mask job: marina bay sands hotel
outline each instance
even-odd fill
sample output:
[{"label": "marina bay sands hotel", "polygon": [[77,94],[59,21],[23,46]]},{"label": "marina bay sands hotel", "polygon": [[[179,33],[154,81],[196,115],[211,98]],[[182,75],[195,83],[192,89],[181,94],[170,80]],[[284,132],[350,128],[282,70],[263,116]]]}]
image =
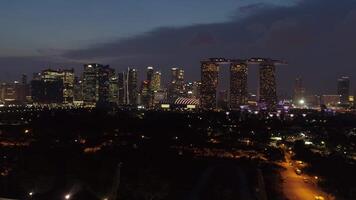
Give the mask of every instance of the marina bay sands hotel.
[{"label": "marina bay sands hotel", "polygon": [[247,84],[248,68],[249,65],[259,65],[259,105],[267,109],[271,110],[275,108],[277,104],[276,79],[276,65],[286,65],[287,63],[283,61],[269,59],[267,58],[252,58],[244,60],[240,59],[212,58],[201,61],[201,88],[200,93],[201,107],[204,109],[215,109],[217,105],[216,93],[217,93],[219,74],[219,65],[228,64],[230,65],[230,109],[238,109],[242,105],[246,105],[248,100],[248,88]]}]

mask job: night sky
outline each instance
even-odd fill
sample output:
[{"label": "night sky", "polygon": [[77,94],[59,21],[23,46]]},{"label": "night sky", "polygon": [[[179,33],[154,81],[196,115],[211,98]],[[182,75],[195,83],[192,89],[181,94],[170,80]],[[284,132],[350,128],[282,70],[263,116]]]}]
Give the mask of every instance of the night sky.
[{"label": "night sky", "polygon": [[[278,68],[279,93],[291,93],[293,82],[296,76],[302,76],[308,93],[336,93],[336,80],[340,75],[350,75],[353,85],[356,81],[356,7],[356,0],[224,0],[220,1],[212,0],[104,0],[39,0],[33,1],[11,0],[0,0],[0,62],[1,68],[0,81],[17,80],[22,73],[31,74],[47,67],[56,68],[75,68],[77,72],[81,72],[83,63],[96,62],[107,64],[118,70],[133,66],[143,71],[146,66],[152,65],[166,74],[171,67],[180,66],[186,70],[186,79],[191,80],[200,79],[199,60],[208,57],[228,57],[232,58],[269,57],[288,61],[290,65]],[[256,67],[251,67],[250,91],[256,90],[257,76]]]}]

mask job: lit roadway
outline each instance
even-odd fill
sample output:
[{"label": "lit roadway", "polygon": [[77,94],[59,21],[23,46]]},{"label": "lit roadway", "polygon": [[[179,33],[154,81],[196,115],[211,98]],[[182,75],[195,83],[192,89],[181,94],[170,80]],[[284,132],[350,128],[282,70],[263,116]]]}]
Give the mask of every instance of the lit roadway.
[{"label": "lit roadway", "polygon": [[[297,175],[295,171],[298,165],[291,160],[289,153],[285,152],[286,161],[282,163],[278,163],[286,170],[282,170],[281,174],[283,181],[283,192],[286,198],[290,200],[317,200],[316,196],[323,197],[319,199],[334,200],[335,198],[328,195],[324,192],[318,187],[316,182],[316,178],[305,175],[306,174]],[[293,163],[292,165],[289,163]]]}]

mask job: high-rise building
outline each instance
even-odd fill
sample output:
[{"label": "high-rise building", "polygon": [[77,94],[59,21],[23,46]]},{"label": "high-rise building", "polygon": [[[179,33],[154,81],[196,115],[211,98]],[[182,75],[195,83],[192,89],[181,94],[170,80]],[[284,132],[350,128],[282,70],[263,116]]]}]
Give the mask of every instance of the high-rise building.
[{"label": "high-rise building", "polygon": [[150,89],[152,93],[155,91],[157,91],[161,89],[161,73],[157,71],[155,72],[154,73],[152,77],[152,80],[150,82]]},{"label": "high-rise building", "polygon": [[[34,77],[31,83],[31,92],[32,98],[34,102],[43,103],[72,103],[74,96],[74,70],[72,69],[67,70],[67,69],[62,70],[62,69],[57,70],[47,69],[39,73],[34,74]],[[28,78],[23,77],[23,83]]]},{"label": "high-rise building", "polygon": [[107,104],[111,102],[112,98],[116,97],[115,91],[110,91],[115,87],[110,87],[111,83],[116,82],[115,74],[115,70],[111,68],[107,65],[106,66],[99,64],[94,63],[92,64],[88,64],[84,65],[83,80],[83,99],[84,103],[89,104]]},{"label": "high-rise building", "polygon": [[119,91],[118,76],[113,75],[110,77],[109,84],[109,89],[110,87],[109,91],[110,93],[109,98],[109,102],[112,104],[116,104],[117,106],[119,99]]},{"label": "high-rise building", "polygon": [[131,105],[135,105],[137,104],[138,96],[138,73],[136,69],[130,68],[128,69],[127,78],[127,104]]},{"label": "high-rise building", "polygon": [[64,103],[72,103],[74,99],[74,80],[75,78],[74,73],[74,69],[69,69],[71,70],[62,70],[61,73],[61,77],[63,81],[63,99]]},{"label": "high-rise building", "polygon": [[73,89],[74,97],[74,101],[78,102],[82,102],[83,100],[83,90],[82,86],[83,88],[82,80],[80,78],[76,77],[74,79],[74,85]]},{"label": "high-rise building", "polygon": [[259,73],[260,78],[259,87],[259,102],[265,105],[267,109],[274,109],[276,106],[277,102],[276,81],[276,68],[274,64],[262,63],[260,64]]},{"label": "high-rise building", "polygon": [[230,66],[230,107],[233,109],[239,108],[240,104],[241,105],[247,104],[248,98],[248,91],[247,82],[248,68],[246,63],[244,62],[232,62]]},{"label": "high-rise building", "polygon": [[172,99],[176,99],[176,98],[184,96],[184,70],[181,68],[172,68],[171,71],[171,82],[169,88],[169,98]]},{"label": "high-rise building", "polygon": [[118,104],[120,105],[124,105],[126,104],[127,96],[126,98],[127,94],[126,89],[127,89],[126,74],[128,73],[122,72],[121,72],[117,74],[118,82]]},{"label": "high-rise building", "polygon": [[350,81],[349,77],[345,76],[342,76],[342,77],[338,79],[337,90],[339,96],[340,94],[340,104],[343,105],[347,105],[349,104],[350,88]]},{"label": "high-rise building", "polygon": [[147,77],[146,77],[149,82],[151,82],[154,74],[154,68],[152,66],[148,66],[147,69]]},{"label": "high-rise building", "polygon": [[293,102],[295,105],[299,105],[304,102],[305,102],[306,99],[305,94],[305,87],[304,89],[302,79],[301,77],[297,77],[295,80],[294,91],[293,98]]},{"label": "high-rise building", "polygon": [[40,79],[36,79],[39,77],[37,77],[31,81],[31,95],[33,102],[38,103],[47,103],[45,104],[54,103],[63,103],[64,98],[63,97],[63,79],[61,79],[58,75],[56,79],[57,71],[45,70],[43,75],[45,75]]},{"label": "high-rise building", "polygon": [[95,104],[99,99],[99,94],[98,89],[99,91],[98,80],[98,72],[97,68],[101,67],[102,65],[94,63],[92,64],[85,64],[84,67],[82,85],[83,83],[83,101],[88,104]]},{"label": "high-rise building", "polygon": [[216,108],[216,96],[218,83],[219,67],[215,62],[207,61],[202,61],[201,64],[201,89],[200,93],[201,107],[205,109],[212,109]]},{"label": "high-rise building", "polygon": [[151,107],[151,101],[152,103],[151,98],[152,100],[151,95],[149,87],[150,85],[148,80],[144,80],[143,82],[142,80],[141,87],[141,104],[145,106],[147,108]]}]

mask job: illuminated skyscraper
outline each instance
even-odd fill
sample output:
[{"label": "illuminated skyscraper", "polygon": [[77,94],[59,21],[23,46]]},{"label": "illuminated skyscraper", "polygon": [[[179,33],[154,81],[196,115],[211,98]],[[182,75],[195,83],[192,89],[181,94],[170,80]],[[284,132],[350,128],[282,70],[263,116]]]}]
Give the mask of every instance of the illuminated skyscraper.
[{"label": "illuminated skyscraper", "polygon": [[89,103],[93,104],[97,102],[99,98],[99,94],[98,77],[98,72],[97,68],[101,67],[102,65],[97,64],[93,63],[94,64],[88,64],[84,65],[83,80],[83,100],[85,103]]},{"label": "illuminated skyscraper", "polygon": [[260,78],[259,89],[259,99],[260,103],[265,104],[265,106],[269,109],[273,109],[275,108],[277,103],[276,82],[276,69],[275,65],[266,63],[261,63],[260,65],[259,74]]},{"label": "illuminated skyscraper", "polygon": [[340,104],[343,105],[347,105],[349,104],[350,88],[350,81],[349,77],[345,76],[342,77],[338,79],[337,90],[339,96],[340,94]]},{"label": "illuminated skyscraper", "polygon": [[155,91],[157,91],[161,89],[161,73],[157,71],[153,74],[152,79],[150,83],[150,89],[152,93]]},{"label": "illuminated skyscraper", "polygon": [[207,109],[212,109],[216,108],[216,97],[218,82],[219,66],[215,62],[207,61],[202,61],[201,64],[201,91],[200,95],[201,103],[202,108]]},{"label": "illuminated skyscraper", "polygon": [[240,105],[243,105],[247,103],[248,99],[247,77],[248,73],[248,67],[246,63],[242,62],[233,62],[230,66],[230,107],[233,109],[239,108]]},{"label": "illuminated skyscraper", "polygon": [[150,91],[149,86],[150,85],[148,80],[144,80],[146,81],[142,81],[141,86],[141,104],[145,106],[147,108],[149,108],[151,105],[151,101],[152,103],[151,98],[152,100]]},{"label": "illuminated skyscraper", "polygon": [[152,66],[148,66],[147,69],[147,79],[150,83],[151,82],[154,74],[154,68]]},{"label": "illuminated skyscraper", "polygon": [[128,69],[127,78],[127,104],[131,105],[135,105],[137,104],[138,92],[138,73],[136,69],[130,68]]},{"label": "illuminated skyscraper", "polygon": [[169,91],[169,98],[172,99],[176,99],[176,98],[184,96],[184,70],[181,68],[172,68],[171,71],[171,81]]},{"label": "illuminated skyscraper", "polygon": [[83,80],[83,99],[84,103],[90,104],[94,104],[98,103],[101,104],[105,104],[110,103],[114,95],[111,90],[110,84],[115,80],[115,70],[111,68],[107,65],[106,66],[93,63],[95,64],[88,64],[84,65]]}]

